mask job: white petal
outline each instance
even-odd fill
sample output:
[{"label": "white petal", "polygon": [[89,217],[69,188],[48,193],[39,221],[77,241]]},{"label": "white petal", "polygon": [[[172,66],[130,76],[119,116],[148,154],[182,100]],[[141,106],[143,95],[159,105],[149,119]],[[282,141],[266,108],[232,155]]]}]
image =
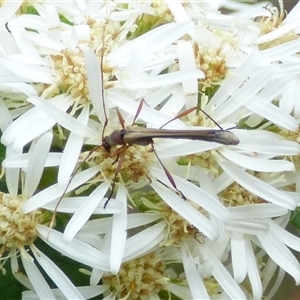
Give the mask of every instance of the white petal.
[{"label": "white petal", "polygon": [[[139,104],[127,97],[122,96],[118,93],[112,91],[108,91],[106,95],[106,100],[112,103],[120,109],[124,110],[124,111],[129,113],[130,115],[134,115],[137,111]],[[151,108],[144,105],[139,115],[139,119],[151,124],[155,124],[158,128],[170,120],[170,116],[168,116],[156,110]],[[178,119],[172,122],[171,128],[176,129],[184,129],[186,126]],[[169,124],[164,128],[169,128],[170,126]]]},{"label": "white petal", "polygon": [[[59,52],[63,50],[64,48],[63,44],[57,39],[61,36],[60,35],[61,32],[59,28],[52,28],[52,31],[48,30],[48,37],[47,37],[42,34],[36,33],[38,32],[27,31],[22,34],[22,38],[27,40],[31,42],[31,44],[35,46],[36,48],[40,47],[41,48],[45,48],[50,49],[47,51]],[[56,31],[56,37],[54,36],[53,31]],[[56,38],[57,40],[53,39],[52,37]],[[44,22],[46,21],[41,21]]]},{"label": "white petal", "polygon": [[167,233],[165,228],[167,225],[164,221],[154,225],[138,233],[127,239],[125,247],[124,257],[123,258],[123,262],[125,262],[147,253],[151,249],[152,249],[156,246],[165,238]]},{"label": "white petal", "polygon": [[[154,213],[133,213],[128,215],[128,221],[127,219],[128,224],[127,229],[135,228],[141,226],[154,222],[160,219],[161,219],[161,215],[162,214],[153,212]],[[110,217],[108,218],[104,218],[91,220],[86,223],[81,229],[80,232],[85,233],[98,234],[102,234],[108,232],[108,226],[111,226],[111,222]],[[123,204],[119,202],[115,201],[115,198],[114,200],[109,202],[107,207],[104,209],[108,209],[109,205],[112,203],[116,202],[120,204],[118,208],[120,209],[117,211],[112,212],[114,213],[120,213],[123,206]]]},{"label": "white petal", "polygon": [[218,159],[220,165],[234,180],[245,188],[249,191],[262,198],[270,202],[282,207],[293,210],[296,206],[296,202],[284,192],[278,190],[272,186],[250,175],[230,162],[224,160]]},{"label": "white petal", "polygon": [[244,299],[246,300],[246,298],[240,287],[237,284],[223,265],[215,256],[207,246],[203,245],[202,245],[201,249],[200,249],[206,259],[212,264],[213,268],[212,273],[215,278],[220,285],[221,285],[225,292],[229,295],[230,299],[240,299],[238,300]]},{"label": "white petal", "polygon": [[[185,71],[191,71],[195,69],[196,69],[195,56],[194,58],[193,51],[194,51],[190,42],[182,42],[178,44],[179,62],[180,70]],[[182,85],[185,97],[184,101],[186,105],[187,108],[194,107],[192,106],[197,106],[198,94],[198,81],[195,77],[194,79],[186,80],[182,82]],[[182,7],[181,4],[177,3]],[[175,3],[174,0],[173,3]]]},{"label": "white petal", "polygon": [[280,60],[286,57],[297,53],[300,49],[300,41],[297,39],[279,45],[265,50],[260,51],[262,60],[266,63]]},{"label": "white petal", "polygon": [[9,111],[3,100],[4,99],[0,99],[0,128],[3,133],[13,121]]},{"label": "white petal", "polygon": [[63,234],[53,229],[51,229],[42,225],[37,225],[36,229],[38,230],[39,236],[43,241],[56,250],[66,256],[77,261],[87,265],[88,266],[97,268],[101,269],[105,271],[110,271],[108,257],[101,252],[97,250],[93,247],[89,245],[74,238],[70,243],[65,243],[63,240]]},{"label": "white petal", "polygon": [[[13,24],[15,20],[17,19],[13,19],[9,24],[10,31],[15,43],[18,50],[17,52],[16,50],[17,55],[20,51],[20,48],[23,54],[32,56],[37,57],[39,57],[39,52],[37,48],[35,48],[33,44],[26,38],[24,38],[24,34],[26,34],[26,29],[24,28],[20,28],[18,25]],[[24,81],[23,77],[20,78],[22,79],[18,81]],[[10,26],[10,24],[14,25]]]},{"label": "white petal", "polygon": [[27,253],[23,247],[21,247],[20,250],[22,262],[25,270],[36,292],[40,298],[41,299],[56,299],[54,295],[48,285],[46,281],[38,269],[34,262],[33,258]]},{"label": "white petal", "polygon": [[[1,41],[2,53],[7,55],[19,53],[20,50],[19,49],[17,45],[15,39],[14,41],[13,37],[8,31],[4,25],[4,23],[2,23],[2,25],[0,28],[0,34],[3,40]],[[4,78],[8,75],[6,74],[1,74],[0,79],[1,77],[1,81],[7,82],[7,81],[2,79],[3,76]],[[2,17],[1,20],[3,20]]]},{"label": "white petal", "polygon": [[[104,242],[104,238],[106,238],[96,234],[86,233],[82,233],[81,231],[77,234],[76,235],[76,239],[77,239],[90,245],[99,250],[103,252],[102,250],[102,246]],[[111,227],[106,231],[105,230],[105,235],[106,235],[110,234],[110,230],[109,230]]]},{"label": "white petal", "polygon": [[150,213],[130,213],[128,216],[128,229],[134,228],[148,224],[154,222],[158,220],[162,217],[160,213],[152,212],[148,212]]},{"label": "white petal", "polygon": [[[34,108],[24,114],[18,119],[12,123],[3,134],[1,138],[1,142],[5,145],[8,145],[14,142],[19,135],[24,133],[25,129],[30,127],[33,120],[35,121],[36,126],[37,126],[41,125],[38,123],[44,123],[46,127],[43,131],[42,133],[49,129],[50,128],[55,124],[55,122],[47,117],[47,115],[42,112],[38,108]],[[40,115],[39,118],[35,116]]]},{"label": "white petal", "polygon": [[284,160],[270,160],[252,157],[245,155],[240,154],[225,147],[221,147],[223,148],[220,148],[220,153],[229,160],[233,162],[238,162],[238,164],[246,169],[254,170],[260,172],[277,172],[290,171],[294,171],[295,167],[294,164],[288,161]]},{"label": "white petal", "polygon": [[48,35],[49,38],[53,40],[59,40],[60,38],[60,23],[59,14],[55,6],[48,3],[46,6],[46,14],[44,17],[41,13],[41,16],[45,18],[47,21],[47,26],[49,30]]},{"label": "white petal", "polygon": [[15,14],[19,8],[22,4],[22,2],[17,1],[15,2],[4,2],[2,6],[1,5],[0,14],[1,23],[4,24],[11,19]]},{"label": "white petal", "polygon": [[52,118],[59,124],[69,130],[74,132],[79,135],[89,137],[93,137],[97,134],[88,127],[83,123],[78,120],[77,120],[61,110],[57,109],[54,105],[47,101],[41,98],[32,96],[33,97],[28,97],[27,100],[35,105]]},{"label": "white petal", "polygon": [[[159,98],[155,100],[151,98],[154,96],[150,94],[149,97],[145,97],[145,100],[148,105],[152,107],[158,106],[162,106],[162,107],[159,111],[168,115],[175,117],[179,114],[184,106],[188,107],[189,95],[185,94],[183,90],[183,88],[179,83],[178,87],[173,85],[169,87],[164,87],[161,89],[155,90],[158,94],[158,91],[163,90],[164,90],[164,93],[160,92],[160,94],[156,96]],[[170,99],[166,102],[162,100],[168,98]],[[165,95],[165,92],[168,92],[168,95]],[[195,96],[191,95],[191,99]],[[192,114],[187,115],[191,117]],[[174,93],[174,90],[176,90],[176,93]],[[157,105],[154,104],[157,103]]]},{"label": "white petal", "polygon": [[226,172],[222,172],[217,178],[211,179],[216,192],[217,193],[219,193],[231,185],[234,181]]},{"label": "white petal", "polygon": [[9,255],[10,256],[10,260],[11,270],[13,275],[22,285],[28,289],[33,290],[34,290],[34,288],[29,279],[24,273],[20,272],[19,273],[20,267],[18,261],[19,254],[15,249],[11,251]]},{"label": "white petal", "polygon": [[165,1],[169,8],[175,19],[178,23],[190,21],[190,17],[188,16],[187,11],[183,8],[182,4],[179,1],[167,0]]},{"label": "white petal", "polygon": [[170,282],[171,283],[168,283],[167,287],[170,292],[175,295],[181,299],[192,299],[192,295],[190,289],[186,287],[181,286]]},{"label": "white petal", "polygon": [[[273,285],[274,275],[275,274],[277,269],[282,270],[270,257],[267,257],[266,260],[265,266],[262,271],[261,274],[262,282],[264,290],[266,290],[269,284]],[[258,259],[264,256],[265,255],[265,251],[263,250],[261,250],[257,256]]]},{"label": "white petal", "polygon": [[160,184],[153,179],[151,184],[153,188],[168,205],[184,218],[188,222],[194,226],[205,235],[210,239],[213,240],[217,239],[219,234],[215,227],[213,226],[212,222],[208,219],[192,206],[187,202],[180,197],[175,194],[175,192],[168,189],[161,184]]},{"label": "white petal", "polygon": [[[293,116],[298,119],[299,119],[299,112],[297,102],[297,96],[300,91],[299,80],[298,77],[296,81],[295,78],[285,89],[282,93],[282,95],[279,104],[279,108],[285,112],[289,113],[293,113],[292,112],[294,108]],[[295,75],[300,73],[300,64],[291,63],[287,63],[282,66],[280,66],[284,69],[280,72],[284,75]]]},{"label": "white petal", "polygon": [[29,149],[30,156],[26,172],[25,179],[25,183],[24,187],[23,194],[29,197],[34,193],[40,181],[42,174],[44,170],[45,164],[46,159],[49,152],[53,136],[53,133],[47,132],[41,136],[37,141],[34,146]]},{"label": "white petal", "polygon": [[233,219],[247,219],[252,218],[263,219],[272,218],[280,216],[285,215],[288,213],[288,209],[280,207],[276,205],[269,203],[263,203],[259,204],[255,204],[232,207],[228,207],[228,209]]},{"label": "white petal", "polygon": [[281,227],[271,220],[269,222],[270,225],[270,229],[273,233],[279,239],[286,245],[290,248],[295,250],[298,252],[300,252],[300,238],[295,235],[292,234],[286,230]]},{"label": "white petal", "polygon": [[298,123],[296,119],[291,116],[275,105],[257,97],[253,97],[253,100],[246,103],[245,106],[249,109],[254,113],[256,113],[261,116],[275,124],[288,130],[292,131],[296,131],[298,127]]},{"label": "white petal", "polygon": [[[39,136],[51,128],[56,122],[52,119],[45,113],[38,108],[35,107],[30,110],[21,116],[16,120],[7,129],[3,134],[1,138],[1,142],[5,145],[9,144],[14,143],[14,148],[19,149],[29,142],[33,139]],[[66,111],[70,105],[71,97],[61,95],[54,98],[50,101],[53,105],[57,106],[59,111]]]},{"label": "white petal", "polygon": [[185,34],[191,31],[194,27],[194,23],[190,21],[191,22],[185,22],[180,24],[170,23],[160,26],[151,30],[134,40],[133,43],[127,43],[111,52],[108,56],[108,60],[114,61],[119,66],[123,65],[127,65],[129,60],[132,49],[134,47],[134,43],[145,43],[148,53],[154,53],[162,48],[172,44],[172,43]]},{"label": "white petal", "polygon": [[117,274],[121,265],[124,252],[126,239],[127,235],[127,200],[126,191],[123,185],[120,185],[117,192],[116,199],[122,203],[123,203],[123,208],[121,212],[113,215],[112,218],[113,219],[112,226],[111,249],[110,252],[110,266],[112,274]]},{"label": "white petal", "polygon": [[0,65],[12,73],[22,77],[24,82],[39,82],[47,84],[51,84],[55,83],[55,78],[53,73],[51,69],[45,65],[39,66],[27,62],[28,56],[22,54],[23,58],[21,63],[14,55],[4,58],[0,58]]},{"label": "white petal", "polygon": [[86,70],[88,79],[88,85],[90,97],[93,104],[93,107],[96,111],[98,117],[101,123],[104,124],[106,119],[104,112],[103,101],[104,101],[103,96],[103,92],[101,72],[101,67],[95,54],[91,48],[86,46],[82,48],[84,53],[85,59]]},{"label": "white petal", "polygon": [[253,220],[249,219],[244,219],[242,220],[233,220],[225,221],[224,224],[225,229],[229,231],[233,231],[242,233],[246,234],[257,235],[265,235],[267,234],[269,229],[269,225],[266,221],[262,220],[254,219]]},{"label": "white petal", "polygon": [[300,26],[300,21],[299,19],[297,20],[292,21],[294,22],[290,22],[287,24],[281,24],[281,26],[275,29],[268,33],[263,35],[256,38],[252,41],[255,44],[259,44],[268,42],[279,38],[287,34],[293,30],[294,29]]},{"label": "white petal", "polygon": [[248,270],[248,274],[249,280],[251,284],[253,299],[262,299],[263,290],[262,289],[262,285],[258,264],[256,258],[253,252],[252,246],[250,240],[246,239],[245,241],[246,247],[245,246],[246,251],[246,255]]},{"label": "white petal", "polygon": [[[213,196],[202,189],[182,178],[173,174],[172,175],[173,179],[175,182],[178,190],[182,192],[186,198],[192,201],[219,218],[225,220],[229,218],[229,214],[226,208],[219,202],[218,198],[213,197]],[[168,180],[166,175],[163,170],[156,169],[152,167],[150,171],[153,176],[161,181],[168,186],[172,187]]]},{"label": "white petal", "polygon": [[95,297],[103,293],[107,290],[107,287],[105,286],[98,285],[96,286],[81,286],[76,288],[80,291],[79,292],[84,296],[84,299],[90,299]]},{"label": "white petal", "polygon": [[[240,66],[236,69],[234,73],[223,81],[215,95],[212,98],[206,107],[206,111],[212,111],[213,108],[221,106],[224,102],[234,94],[250,75],[259,64],[260,60],[259,53],[256,51],[252,51],[250,55],[246,56],[244,60]],[[214,118],[217,122],[216,116],[214,114]]]},{"label": "white petal", "polygon": [[144,77],[144,78],[129,80],[131,79],[123,79],[122,81],[122,85],[129,89],[139,89],[144,88],[146,89],[151,88],[155,88],[163,86],[168,85],[179,83],[186,80],[190,80],[200,78],[204,78],[204,74],[202,71],[196,70],[195,70],[187,72],[188,71],[179,71],[171,73],[160,75],[153,77]]},{"label": "white petal", "polygon": [[10,27],[25,27],[33,29],[38,30],[41,32],[46,32],[47,30],[47,22],[45,22],[41,16],[36,15],[22,14],[23,15],[18,15],[16,18],[12,19],[9,23]]},{"label": "white petal", "polygon": [[191,254],[187,246],[183,243],[181,243],[181,250],[183,266],[185,271],[186,278],[193,297],[195,299],[210,299],[209,295],[207,293],[205,286],[201,277],[196,267],[193,256]]},{"label": "white petal", "polygon": [[[83,204],[88,202],[88,197],[64,197],[60,203],[58,203],[60,199],[57,199],[48,203],[44,205],[43,204],[43,208],[48,209],[54,211],[56,208],[56,211],[65,213],[69,213],[71,214],[76,212],[80,206],[84,205]],[[105,202],[106,204],[107,198],[103,198],[95,209],[93,214],[112,214],[119,213],[121,212],[123,208],[123,204],[115,199],[111,199],[113,200],[111,202],[110,200],[105,208],[104,207]]]},{"label": "white petal", "polygon": [[56,285],[62,292],[64,296],[68,299],[84,299],[83,297],[72,283],[68,277],[45,255],[38,249],[33,245],[30,247],[35,257],[35,258],[42,267],[46,273],[53,281]]},{"label": "white petal", "polygon": [[142,75],[142,72],[144,64],[145,56],[147,52],[146,46],[145,44],[138,41],[134,43],[134,45],[130,58],[130,59],[126,68],[127,76],[131,78],[137,78]]},{"label": "white petal", "polygon": [[272,283],[271,289],[267,291],[269,292],[267,293],[265,293],[266,300],[267,299],[274,299],[274,296],[280,287],[282,287],[282,283],[285,277],[286,277],[286,273],[283,269],[279,268],[278,274],[276,278],[276,281]]},{"label": "white petal", "polygon": [[[44,205],[43,204],[43,208],[48,209],[54,211],[56,208],[56,211],[66,213],[74,213],[78,210],[80,206],[82,206],[87,203],[88,203],[88,196],[84,197],[66,197],[61,200],[60,203],[58,203],[60,199],[57,199],[48,203]],[[123,208],[123,204],[115,199],[110,200],[107,205],[104,209],[104,204],[106,203],[107,199],[108,198],[103,198],[95,209],[93,214],[110,214],[119,213],[121,212]]]},{"label": "white petal", "polygon": [[59,197],[63,196],[63,193],[66,192],[66,193],[74,189],[78,186],[84,183],[97,173],[99,171],[98,167],[92,167],[80,173],[75,175],[72,181],[68,187],[66,191],[66,187],[55,184],[35,195],[28,199],[24,204],[22,208],[23,212],[27,213],[40,207],[50,202]]},{"label": "white petal", "polygon": [[[247,151],[262,153],[268,154],[274,156],[297,155],[299,154],[300,148],[299,143],[283,139],[282,137],[274,133],[268,131],[258,130],[253,130],[245,132],[246,138],[242,138],[240,144],[238,145],[239,149]],[[269,146],[272,145],[272,147]]]},{"label": "white petal", "polygon": [[89,218],[99,204],[99,203],[102,199],[106,193],[110,186],[110,182],[103,182],[102,184],[95,189],[87,199],[87,201],[83,203],[72,217],[68,223],[64,231],[64,241],[69,242],[70,242],[80,229],[83,225]]},{"label": "white petal", "polygon": [[[6,182],[7,187],[10,194],[13,197],[18,195],[19,181],[19,176],[20,170],[18,169],[7,169],[6,172],[5,176]],[[21,150],[15,151],[11,145],[10,145],[6,147],[6,156],[8,157],[18,154],[16,155],[20,154]]]},{"label": "white petal", "polygon": [[[29,161],[30,155],[27,153],[24,154],[14,155],[10,157],[5,158],[5,159],[2,163],[3,168],[27,168]],[[60,163],[62,155],[61,153],[48,153],[44,166],[46,167],[53,166],[58,166]]]},{"label": "white petal", "polygon": [[244,280],[247,274],[247,269],[246,252],[245,248],[244,235],[240,233],[236,232],[232,232],[231,237],[231,255],[233,271],[235,281],[239,284]]},{"label": "white petal", "polygon": [[21,93],[25,95],[26,96],[38,96],[38,93],[36,89],[31,85],[27,83],[17,83],[19,82],[14,83],[9,82],[5,82],[4,84],[3,82],[3,87],[5,87],[14,93]]},{"label": "white petal", "polygon": [[172,140],[166,139],[163,141],[159,141],[155,146],[156,151],[157,149],[157,153],[161,159],[163,158],[167,158],[179,156],[184,156],[192,154],[199,153],[212,150],[220,147],[220,144],[212,142],[206,141],[179,140]]},{"label": "white petal", "polygon": [[94,268],[93,269],[91,273],[90,280],[90,284],[91,286],[95,285],[99,283],[104,274],[105,273],[101,270]]},{"label": "white petal", "polygon": [[[84,137],[78,135],[72,131],[70,135],[64,148],[63,154],[62,156],[58,173],[58,183],[61,185],[65,185],[67,182],[73,171],[77,161],[83,143]],[[79,121],[86,125],[88,121],[89,113],[88,107],[86,105],[78,117]]]},{"label": "white petal", "polygon": [[296,284],[300,284],[300,266],[297,260],[291,252],[276,236],[270,234],[266,236],[257,236],[263,248],[272,259],[282,268],[293,277],[296,282]]},{"label": "white petal", "polygon": [[300,2],[296,3],[286,17],[285,21],[284,19],[284,23],[285,23],[289,24],[295,20],[299,20],[298,18],[300,10],[300,3],[298,3]]},{"label": "white petal", "polygon": [[[102,286],[79,286],[81,287],[77,287],[84,299],[90,299],[97,296],[101,294],[107,290],[107,288]],[[37,294],[32,291],[24,291],[26,292],[22,292],[22,300],[40,300],[40,299]],[[56,299],[65,299],[64,294],[58,289],[52,289],[53,294],[56,296]]]},{"label": "white petal", "polygon": [[277,66],[270,66],[257,70],[256,75],[251,77],[244,84],[241,88],[234,93],[228,101],[228,103],[223,104],[221,107],[217,108],[214,115],[214,118],[217,122],[224,119],[249,101],[252,101],[252,99],[257,93],[261,91],[261,90],[275,75],[277,71]]}]

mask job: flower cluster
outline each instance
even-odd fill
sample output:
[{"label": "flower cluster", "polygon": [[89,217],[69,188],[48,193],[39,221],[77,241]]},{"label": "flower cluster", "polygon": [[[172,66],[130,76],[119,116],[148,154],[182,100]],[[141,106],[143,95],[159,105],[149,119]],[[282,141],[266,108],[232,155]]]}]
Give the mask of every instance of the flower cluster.
[{"label": "flower cluster", "polygon": [[[299,124],[300,112],[298,108],[300,32],[299,3],[287,16],[280,2],[279,8],[227,1],[156,0],[152,1],[22,1],[1,3],[0,12],[5,19],[1,28],[0,55],[0,125],[3,150],[2,175],[5,180],[0,192],[1,268],[4,277],[7,271],[6,263],[10,259],[12,275],[28,290],[22,293],[23,299],[88,299],[100,295],[109,299],[272,299],[287,272],[300,284],[300,264],[289,249],[300,251],[300,239],[286,230],[292,214],[300,204]],[[68,268],[60,264],[62,253],[67,260]],[[77,283],[72,274],[77,273],[82,280]]]}]

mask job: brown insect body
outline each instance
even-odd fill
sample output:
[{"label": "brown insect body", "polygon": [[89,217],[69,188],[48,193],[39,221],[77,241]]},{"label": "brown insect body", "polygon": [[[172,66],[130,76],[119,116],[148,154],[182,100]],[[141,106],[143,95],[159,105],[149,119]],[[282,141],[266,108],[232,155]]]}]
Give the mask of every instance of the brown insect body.
[{"label": "brown insect body", "polygon": [[178,139],[199,140],[211,142],[215,142],[226,145],[236,145],[239,143],[239,139],[231,132],[226,130],[216,130],[212,129],[206,130],[179,130],[159,129],[147,128],[132,126],[128,126],[126,129],[113,131],[110,135],[104,137],[103,143],[103,147],[109,152],[112,146],[128,144],[129,145],[137,145],[146,146],[153,143],[153,138],[165,138]]}]

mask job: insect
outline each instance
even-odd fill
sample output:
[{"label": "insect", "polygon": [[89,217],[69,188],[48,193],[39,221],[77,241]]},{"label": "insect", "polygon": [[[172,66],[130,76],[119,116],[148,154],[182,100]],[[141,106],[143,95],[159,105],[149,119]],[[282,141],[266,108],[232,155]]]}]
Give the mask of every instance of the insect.
[{"label": "insect", "polygon": [[[239,143],[239,139],[231,132],[223,129],[217,124],[220,129],[196,130],[179,130],[161,129],[167,124],[174,120],[186,115],[191,112],[197,109],[201,110],[204,114],[214,122],[216,122],[202,110],[196,107],[192,107],[178,115],[174,118],[170,120],[158,129],[152,128],[147,128],[135,126],[128,126],[125,128],[125,122],[119,111],[117,109],[118,118],[123,129],[114,131],[109,135],[103,136],[102,145],[105,150],[110,153],[112,146],[122,146],[110,154],[112,157],[116,156],[119,161],[111,187],[111,192],[104,206],[105,208],[113,193],[116,181],[117,174],[121,169],[126,149],[133,145],[147,146],[151,145],[152,151],[155,155],[163,169],[169,181],[173,187],[181,196],[185,200],[185,196],[177,189],[176,184],[168,170],[165,167],[155,151],[153,138],[187,139],[190,140],[199,140],[211,142],[216,142],[225,145],[236,145]],[[144,101],[141,101],[138,107],[133,123],[135,122],[142,108]]]},{"label": "insect", "polygon": [[[117,109],[118,118],[123,129],[113,131],[110,135],[103,137],[102,145],[109,153],[112,146],[122,145],[137,145],[146,146],[153,143],[153,138],[187,139],[190,140],[199,140],[211,142],[216,142],[225,145],[236,145],[239,143],[239,139],[231,132],[222,128],[207,114],[201,109],[197,107],[192,107],[173,118],[159,128],[159,129],[134,126],[127,126],[125,129],[125,122],[119,111]],[[188,114],[197,109],[203,113],[217,125],[220,129],[192,130],[179,130],[163,129],[161,128],[175,120]],[[142,108],[144,101],[142,100],[139,105],[133,123],[135,122]]]},{"label": "insect", "polygon": [[[125,122],[121,114],[118,109],[116,110],[122,129],[116,130],[109,134],[104,134],[108,124],[108,117],[105,103],[104,90],[103,69],[105,46],[105,41],[103,37],[103,50],[100,59],[100,77],[101,95],[103,100],[101,105],[104,118],[102,136],[102,143],[89,152],[70,177],[62,195],[58,201],[55,209],[55,213],[68,188],[75,175],[80,169],[83,163],[87,161],[91,157],[93,152],[100,148],[105,149],[111,158],[116,158],[114,163],[117,163],[112,180],[110,192],[103,208],[105,208],[113,194],[115,186],[117,181],[117,177],[121,170],[125,157],[126,150],[133,145],[144,146],[150,145],[152,151],[155,155],[158,161],[162,167],[169,181],[174,189],[185,199],[184,195],[177,189],[175,181],[156,153],[154,146],[154,139],[160,138],[199,140],[211,142],[216,142],[225,145],[237,145],[239,142],[238,138],[231,132],[220,127],[211,117],[198,107],[191,108],[181,113],[170,120],[158,129],[152,128],[145,128],[137,126],[129,126],[125,127]],[[197,130],[175,130],[163,129],[164,126],[176,119],[178,119],[190,113],[195,110],[200,110],[219,127],[219,129]],[[134,124],[142,108],[144,101],[140,101],[137,111],[134,117],[133,124]]]},{"label": "insect", "polygon": [[[55,206],[53,217],[51,221],[50,228],[54,225],[56,213],[60,203],[64,197],[74,177],[80,170],[84,162],[87,162],[94,152],[101,148],[105,150],[110,158],[115,158],[113,164],[116,164],[115,170],[112,177],[111,185],[106,202],[104,204],[105,209],[114,192],[118,174],[120,174],[125,158],[126,150],[130,147],[135,145],[142,146],[146,146],[150,145],[152,151],[163,169],[165,174],[175,191],[184,199],[186,199],[182,192],[177,189],[175,181],[156,153],[154,145],[154,139],[160,138],[199,140],[210,142],[216,142],[225,145],[237,145],[239,142],[238,138],[231,132],[220,127],[211,117],[198,107],[191,108],[181,113],[167,122],[159,128],[145,128],[137,126],[129,126],[125,127],[125,122],[121,114],[118,109],[116,110],[121,128],[120,130],[116,130],[109,134],[105,133],[108,123],[108,118],[107,111],[104,99],[103,69],[105,42],[103,37],[103,50],[100,59],[100,76],[101,95],[103,100],[101,104],[101,109],[104,116],[101,144],[88,152],[83,160],[74,170],[67,183],[63,192]],[[195,110],[200,110],[219,127],[219,129],[197,130],[171,130],[161,128],[169,123],[190,113]],[[140,101],[136,114],[132,123],[134,124],[142,108],[144,101]],[[95,64],[98,63],[95,55]],[[150,181],[152,180],[146,175]]]},{"label": "insect", "polygon": [[217,130],[212,129],[208,130],[179,130],[161,129],[147,128],[132,126],[128,126],[126,129],[116,130],[109,135],[104,138],[102,146],[109,152],[112,146],[128,144],[129,145],[137,145],[146,146],[153,143],[153,138],[163,138],[178,139],[199,140],[211,142],[215,142],[226,145],[236,145],[239,143],[239,139],[231,132],[223,129]]}]

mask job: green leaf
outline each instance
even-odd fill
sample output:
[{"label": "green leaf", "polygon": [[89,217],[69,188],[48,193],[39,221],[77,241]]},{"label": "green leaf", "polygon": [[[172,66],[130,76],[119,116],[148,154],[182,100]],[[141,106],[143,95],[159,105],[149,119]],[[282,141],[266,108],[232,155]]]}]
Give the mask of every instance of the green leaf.
[{"label": "green leaf", "polygon": [[293,212],[291,216],[290,223],[294,225],[296,228],[300,229],[300,213],[299,209],[297,209],[294,211]]},{"label": "green leaf", "polygon": [[63,15],[59,14],[59,18],[61,22],[69,25],[74,26],[74,23],[69,20]]},{"label": "green leaf", "polygon": [[6,264],[6,268],[7,272],[6,275],[1,274],[0,277],[0,292],[1,290],[0,296],[0,300],[4,300],[21,299],[21,293],[27,289],[21,285],[14,277],[12,274],[9,263]]}]

